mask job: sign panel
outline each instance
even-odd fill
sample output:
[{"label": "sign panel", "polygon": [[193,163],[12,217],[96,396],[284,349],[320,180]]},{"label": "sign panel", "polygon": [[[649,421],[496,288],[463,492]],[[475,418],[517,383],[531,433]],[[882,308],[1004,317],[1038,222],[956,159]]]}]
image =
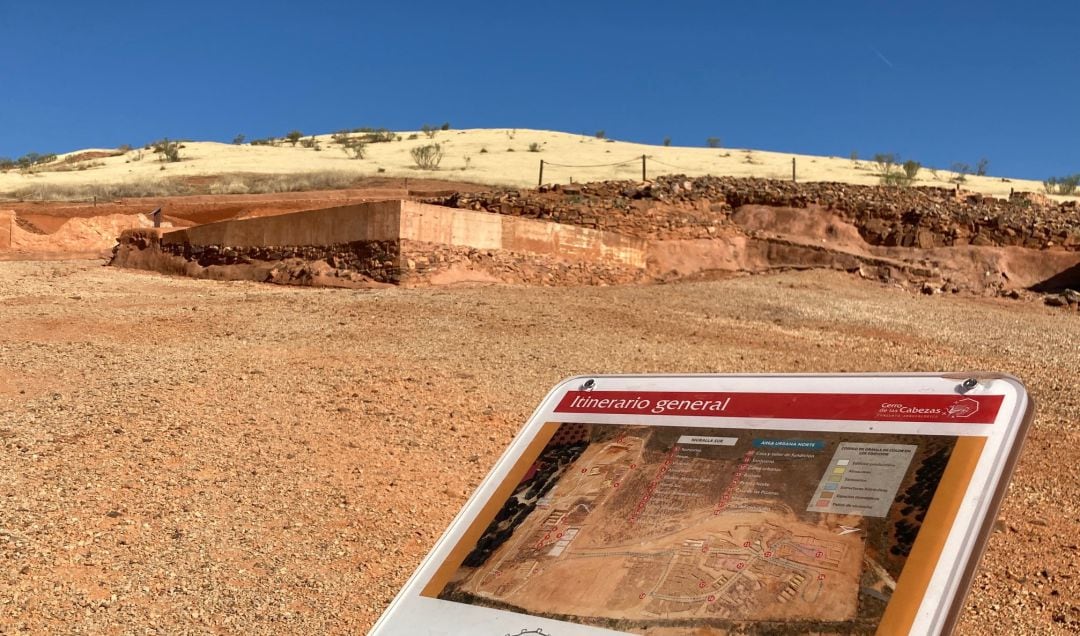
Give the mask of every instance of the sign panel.
[{"label": "sign panel", "polygon": [[676,636],[739,633],[940,633],[950,631],[988,535],[1032,411],[1022,384],[1006,375],[886,376],[618,376],[571,379],[555,388],[374,628],[382,636],[417,633],[480,636],[543,634],[553,636],[625,633]]}]

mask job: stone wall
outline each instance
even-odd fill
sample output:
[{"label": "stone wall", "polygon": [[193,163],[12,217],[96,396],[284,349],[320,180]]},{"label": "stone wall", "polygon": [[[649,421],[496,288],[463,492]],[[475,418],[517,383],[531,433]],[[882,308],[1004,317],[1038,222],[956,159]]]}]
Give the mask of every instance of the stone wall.
[{"label": "stone wall", "polygon": [[650,182],[609,182],[547,186],[534,190],[461,193],[428,201],[442,205],[586,226],[649,239],[708,238],[726,223],[733,210],[745,205],[804,208],[815,206],[830,210],[857,226],[864,239],[872,245],[918,247],[965,245],[1020,246],[1039,249],[1057,246],[1080,251],[1080,206],[1075,201],[1059,203],[1028,193],[1018,193],[1009,201],[942,188],[867,186],[824,182],[802,183],[754,178],[665,176]]},{"label": "stone wall", "polygon": [[355,272],[377,282],[396,283],[400,277],[400,245],[397,240],[382,241],[361,241],[323,246],[269,246],[239,247],[212,245],[204,246],[185,244],[164,244],[160,247],[164,253],[179,257],[205,268],[215,266],[250,265],[258,263],[274,263],[291,259],[298,259],[311,262],[324,261],[332,269]]}]

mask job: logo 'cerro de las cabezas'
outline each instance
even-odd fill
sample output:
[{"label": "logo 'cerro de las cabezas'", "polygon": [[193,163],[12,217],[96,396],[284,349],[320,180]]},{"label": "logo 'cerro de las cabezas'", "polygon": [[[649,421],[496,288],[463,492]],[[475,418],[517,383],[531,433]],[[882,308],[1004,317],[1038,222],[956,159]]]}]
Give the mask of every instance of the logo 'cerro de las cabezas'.
[{"label": "logo 'cerro de las cabezas'", "polygon": [[915,406],[898,402],[886,402],[881,404],[879,411],[881,415],[901,416],[916,419],[943,415],[950,418],[967,418],[979,411],[979,402],[971,398],[960,398],[945,408],[935,407]]}]

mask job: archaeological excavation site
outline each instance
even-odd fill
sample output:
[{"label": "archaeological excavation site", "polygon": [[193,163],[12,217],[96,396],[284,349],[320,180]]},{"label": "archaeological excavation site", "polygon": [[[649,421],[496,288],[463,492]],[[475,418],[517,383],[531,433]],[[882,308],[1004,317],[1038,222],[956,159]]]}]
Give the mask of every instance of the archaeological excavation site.
[{"label": "archaeological excavation site", "polygon": [[202,278],[334,287],[431,286],[471,283],[497,283],[554,286],[664,283],[789,270],[829,269],[927,294],[948,293],[1037,298],[1050,305],[1077,308],[1080,285],[1080,212],[1076,201],[1056,202],[1035,193],[1015,193],[1004,199],[947,188],[900,188],[829,183],[797,183],[751,178],[667,176],[648,182],[625,181],[545,186],[530,190],[454,191],[435,196],[374,200],[241,218],[244,214],[204,224],[169,228],[138,227],[121,232],[110,265]]}]

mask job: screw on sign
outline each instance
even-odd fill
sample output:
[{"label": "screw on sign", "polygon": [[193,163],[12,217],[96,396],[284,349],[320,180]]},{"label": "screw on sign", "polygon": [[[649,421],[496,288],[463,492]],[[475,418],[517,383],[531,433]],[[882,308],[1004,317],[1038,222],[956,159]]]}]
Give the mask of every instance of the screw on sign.
[{"label": "screw on sign", "polygon": [[716,599],[715,595],[709,595],[707,598],[707,602],[711,603],[715,601]]}]

